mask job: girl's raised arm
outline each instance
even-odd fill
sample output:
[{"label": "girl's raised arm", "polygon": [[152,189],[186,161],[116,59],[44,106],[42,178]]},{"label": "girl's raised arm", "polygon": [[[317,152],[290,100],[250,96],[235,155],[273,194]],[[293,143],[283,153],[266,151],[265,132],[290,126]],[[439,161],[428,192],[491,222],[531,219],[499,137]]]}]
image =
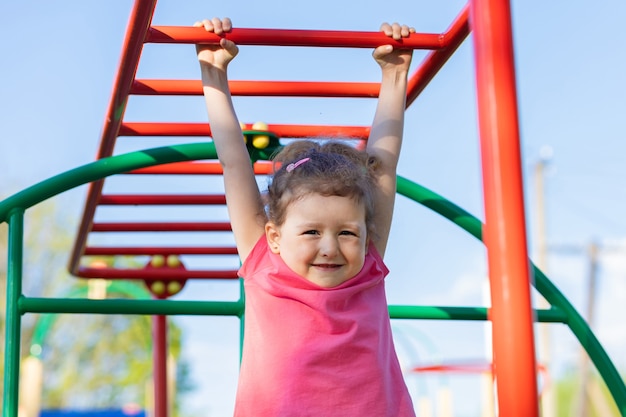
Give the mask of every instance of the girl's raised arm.
[{"label": "girl's raised arm", "polygon": [[[202,85],[213,139],[219,160],[222,165],[226,198],[230,220],[240,258],[244,261],[258,240],[264,233],[264,227],[266,220],[264,208],[248,152],[246,148],[239,122],[235,113],[228,84],[227,71],[228,63],[238,54],[238,48],[232,41],[222,38],[219,45],[197,45],[197,54],[201,69]],[[215,18],[198,22],[193,26],[202,27],[219,35],[231,30],[231,22],[228,18],[221,20]]]},{"label": "girl's raised arm", "polygon": [[[374,221],[376,235],[372,241],[381,255],[384,255],[389,235],[394,207],[396,191],[396,169],[401,148],[404,124],[404,117],[406,105],[407,79],[412,56],[412,50],[394,49],[390,44],[374,49],[373,56],[381,68],[382,78],[377,107],[371,129],[367,145],[367,151],[372,155],[377,157],[380,163],[378,171],[378,188],[376,197],[375,216]],[[396,39],[408,36],[416,30],[405,25],[383,23],[380,28],[386,35]]]}]

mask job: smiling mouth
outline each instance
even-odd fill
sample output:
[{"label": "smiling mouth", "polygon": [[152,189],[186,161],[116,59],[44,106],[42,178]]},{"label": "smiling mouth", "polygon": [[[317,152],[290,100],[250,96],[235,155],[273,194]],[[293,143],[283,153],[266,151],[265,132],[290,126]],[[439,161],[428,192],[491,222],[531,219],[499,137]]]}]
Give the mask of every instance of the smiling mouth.
[{"label": "smiling mouth", "polygon": [[329,270],[334,269],[338,269],[343,265],[335,264],[313,264],[313,266],[317,268]]}]

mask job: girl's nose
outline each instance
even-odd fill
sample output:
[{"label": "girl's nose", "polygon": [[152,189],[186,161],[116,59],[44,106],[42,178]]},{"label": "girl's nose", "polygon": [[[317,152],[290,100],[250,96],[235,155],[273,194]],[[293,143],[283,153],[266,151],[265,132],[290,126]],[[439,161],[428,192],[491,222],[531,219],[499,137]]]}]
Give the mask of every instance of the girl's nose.
[{"label": "girl's nose", "polygon": [[330,236],[328,236],[323,238],[320,242],[320,252],[322,256],[330,258],[335,256],[337,254],[338,246],[336,239]]}]

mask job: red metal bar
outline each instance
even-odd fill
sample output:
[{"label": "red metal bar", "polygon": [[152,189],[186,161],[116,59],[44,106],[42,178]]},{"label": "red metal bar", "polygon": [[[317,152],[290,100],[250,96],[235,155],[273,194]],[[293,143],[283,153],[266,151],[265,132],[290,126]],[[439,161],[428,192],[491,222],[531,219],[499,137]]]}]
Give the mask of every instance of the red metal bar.
[{"label": "red metal bar", "polygon": [[90,256],[103,256],[126,255],[238,255],[236,247],[97,247],[87,246],[85,250],[85,255]]},{"label": "red metal bar", "polygon": [[178,26],[155,26],[150,28],[146,43],[181,43],[186,44],[209,43],[218,43],[222,36],[240,45],[278,46],[321,47],[356,48],[374,48],[381,45],[391,44],[397,47],[416,49],[439,49],[444,47],[444,37],[439,34],[432,34],[416,33],[400,40],[394,40],[380,32],[350,31],[335,31],[250,28],[234,28],[229,32],[221,36],[208,32],[202,28]]},{"label": "red metal bar", "polygon": [[[362,139],[367,139],[370,128],[369,126],[334,126],[312,125],[289,125],[269,124],[268,131],[282,138],[312,138],[316,137],[333,138]],[[171,123],[163,122],[157,123],[135,122],[127,122],[122,125],[120,129],[120,136],[211,136],[211,132],[209,124],[205,123]],[[252,124],[246,124],[246,129],[251,129]]]},{"label": "red metal bar", "polygon": [[485,214],[484,240],[487,246],[492,305],[490,317],[493,325],[493,346],[499,415],[510,417],[538,417],[538,397],[533,329],[533,318],[530,289],[530,273],[527,249],[517,104],[510,8],[508,0],[472,0],[471,7],[476,68],[478,112],[481,147]]},{"label": "red metal bar", "polygon": [[[232,96],[271,96],[294,97],[338,97],[361,98],[377,98],[380,84],[372,82],[321,82],[261,81],[229,81]],[[141,95],[203,95],[201,80],[175,80],[153,79],[143,79],[134,81],[130,94]]]},{"label": "red metal bar", "polygon": [[[142,174],[153,175],[157,174],[164,175],[219,175],[223,174],[223,170],[221,166],[218,162],[177,162],[179,163],[174,163],[139,169],[129,172],[129,174]],[[254,164],[254,172],[258,175],[266,175],[272,173],[272,164],[267,162],[258,162]]]},{"label": "red metal bar", "polygon": [[221,195],[102,195],[99,202],[100,205],[223,205],[227,203],[225,197],[222,193]]},{"label": "red metal bar", "polygon": [[466,5],[455,19],[443,36],[446,48],[429,53],[415,71],[409,78],[407,89],[407,108],[412,104],[447,61],[454,53],[470,33],[469,16],[469,5]]},{"label": "red metal bar", "polygon": [[153,342],[153,373],[154,395],[154,417],[168,417],[168,398],[167,363],[168,342],[167,337],[167,316],[159,315],[157,316],[152,316]]},{"label": "red metal bar", "polygon": [[171,232],[204,231],[231,231],[231,226],[229,222],[142,222],[104,222],[100,223],[93,223],[92,232]]},{"label": "red metal bar", "polygon": [[149,270],[145,269],[96,268],[81,267],[77,269],[77,276],[84,278],[124,279],[138,279],[150,281],[163,280],[203,279],[238,279],[237,270],[185,270],[177,268],[153,268]]},{"label": "red metal bar", "polygon": [[[157,0],[136,0],[130,15],[117,74],[105,119],[99,149],[97,155],[97,159],[111,156],[122,120],[129,93],[139,62],[145,38],[149,29]],[[86,199],[82,218],[69,262],[68,268],[73,274],[78,267],[87,239],[91,224],[95,214],[98,200],[103,188],[104,180],[90,183]]]}]

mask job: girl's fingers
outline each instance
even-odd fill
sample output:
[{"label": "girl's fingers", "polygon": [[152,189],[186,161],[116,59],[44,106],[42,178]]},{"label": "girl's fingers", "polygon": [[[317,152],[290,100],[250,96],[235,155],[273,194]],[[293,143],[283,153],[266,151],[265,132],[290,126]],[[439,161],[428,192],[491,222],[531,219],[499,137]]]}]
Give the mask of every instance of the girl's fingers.
[{"label": "girl's fingers", "polygon": [[402,26],[399,24],[395,22],[392,25],[392,35],[393,39],[398,40],[402,38]]},{"label": "girl's fingers", "polygon": [[415,33],[415,29],[406,25],[403,25],[401,31],[401,33],[402,37],[406,37],[410,36],[411,33]]},{"label": "girl's fingers", "polygon": [[415,33],[415,29],[406,25],[400,25],[399,23],[395,22],[392,24],[385,22],[380,26],[380,30],[387,36],[391,37],[396,40],[400,40],[401,38],[410,36],[411,33]]},{"label": "girl's fingers", "polygon": [[391,25],[386,22],[384,22],[380,27],[380,31],[381,31],[387,36],[392,36],[392,32],[393,33]]},{"label": "girl's fingers", "polygon": [[225,50],[233,57],[237,55],[239,50],[237,45],[233,42],[227,39],[223,38],[220,41],[220,46]]},{"label": "girl's fingers", "polygon": [[232,27],[232,22],[230,18],[224,18],[223,20],[216,17],[210,19],[203,19],[202,21],[198,21],[193,24],[194,27],[204,27],[207,32],[213,32],[218,35],[221,35],[222,33],[231,31]]},{"label": "girl's fingers", "polygon": [[210,32],[213,31],[213,25],[211,21],[207,19],[203,19],[200,23],[200,26],[202,26],[206,29],[205,30]]},{"label": "girl's fingers", "polygon": [[219,35],[224,32],[223,31],[222,21],[219,18],[215,17],[210,20],[213,30],[213,31],[215,34]]},{"label": "girl's fingers", "polygon": [[392,52],[393,50],[393,46],[391,45],[383,45],[374,49],[372,56],[376,59],[381,59],[386,55]]},{"label": "girl's fingers", "polygon": [[229,32],[232,28],[232,22],[230,18],[226,17],[220,22],[222,23],[222,27],[224,32]]}]

